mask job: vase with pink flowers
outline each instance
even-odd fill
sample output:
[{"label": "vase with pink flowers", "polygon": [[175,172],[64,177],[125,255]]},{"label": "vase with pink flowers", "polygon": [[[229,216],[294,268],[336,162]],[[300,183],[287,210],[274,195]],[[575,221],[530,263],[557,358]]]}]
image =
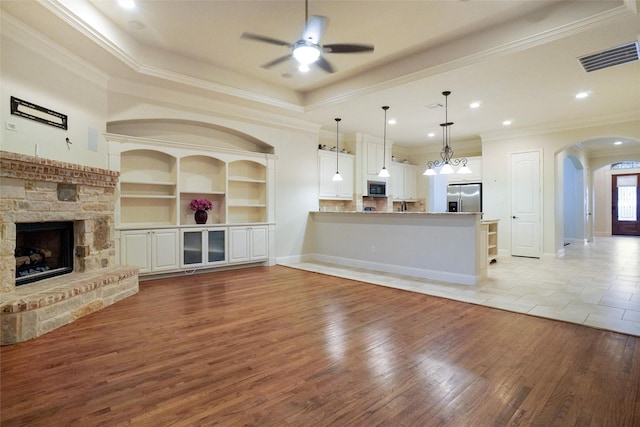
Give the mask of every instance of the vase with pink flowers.
[{"label": "vase with pink flowers", "polygon": [[208,217],[208,213],[206,212],[213,208],[213,204],[210,200],[203,198],[195,199],[190,202],[189,208],[195,212],[194,217],[197,224],[206,224]]}]

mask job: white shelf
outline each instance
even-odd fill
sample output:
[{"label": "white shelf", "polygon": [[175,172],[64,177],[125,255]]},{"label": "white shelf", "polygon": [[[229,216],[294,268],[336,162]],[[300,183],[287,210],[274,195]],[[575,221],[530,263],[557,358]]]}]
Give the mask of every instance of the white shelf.
[{"label": "white shelf", "polygon": [[262,208],[266,207],[266,204],[260,203],[236,203],[230,202],[229,205],[229,207],[233,208],[234,207],[243,207],[241,208],[249,207]]},{"label": "white shelf", "polygon": [[255,179],[240,177],[229,177],[228,181],[233,182],[242,182],[251,183],[266,184],[266,180],[262,179]]},{"label": "white shelf", "polygon": [[120,199],[175,199],[175,196],[171,195],[134,195],[122,194]]},{"label": "white shelf", "polygon": [[195,196],[202,195],[225,195],[225,191],[208,191],[188,190],[182,190],[181,189],[180,194],[184,195],[188,195],[190,194]]},{"label": "white shelf", "polygon": [[121,179],[120,182],[122,184],[148,185],[153,186],[175,186],[177,182],[167,181],[166,182],[160,181],[156,181],[134,180],[127,180]]}]

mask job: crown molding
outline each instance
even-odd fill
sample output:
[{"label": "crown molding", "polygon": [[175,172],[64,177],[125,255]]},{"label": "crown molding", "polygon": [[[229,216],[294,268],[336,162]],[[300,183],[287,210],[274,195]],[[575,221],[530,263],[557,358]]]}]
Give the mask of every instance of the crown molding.
[{"label": "crown molding", "polygon": [[32,28],[24,24],[19,20],[5,12],[0,14],[0,32],[3,36],[32,51],[63,68],[91,82],[104,89],[107,88],[109,77],[106,73],[57,44]]},{"label": "crown molding", "polygon": [[[141,74],[204,90],[218,93],[295,112],[303,112],[304,108],[301,105],[251,91],[244,90],[207,80],[198,78],[146,63],[138,59],[137,51],[143,49],[140,45],[107,21],[100,22],[101,27],[107,28],[119,37],[119,44],[99,31],[89,22],[91,17],[95,21],[103,20],[88,2],[77,0],[67,6],[68,0],[41,0],[40,4],[123,63],[135,72]],[[216,68],[207,64],[206,68]]]},{"label": "crown molding", "polygon": [[635,111],[602,116],[583,118],[571,121],[566,121],[559,125],[551,125],[533,126],[524,128],[487,133],[480,134],[482,142],[519,138],[545,134],[556,133],[575,130],[608,125],[618,123],[632,122],[636,121],[640,122],[640,112]]},{"label": "crown molding", "polygon": [[[178,109],[191,112],[193,116],[205,116],[209,118],[201,121],[221,124],[220,119],[230,120],[236,122],[249,123],[272,128],[278,128],[315,134],[319,132],[321,125],[287,116],[272,113],[237,105],[214,99],[210,97],[197,95],[120,79],[111,79],[109,87],[109,92],[154,101],[158,105],[165,106],[169,104],[167,108]],[[121,118],[115,118],[110,117],[109,120],[121,120]],[[210,120],[213,113],[217,120]]]}]

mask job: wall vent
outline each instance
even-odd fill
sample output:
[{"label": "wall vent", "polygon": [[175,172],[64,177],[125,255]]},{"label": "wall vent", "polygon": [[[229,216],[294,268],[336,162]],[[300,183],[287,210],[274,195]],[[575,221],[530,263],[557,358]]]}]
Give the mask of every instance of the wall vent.
[{"label": "wall vent", "polygon": [[617,47],[593,54],[588,55],[578,58],[586,72],[590,72],[623,64],[639,60],[640,52],[639,42],[635,41]]}]

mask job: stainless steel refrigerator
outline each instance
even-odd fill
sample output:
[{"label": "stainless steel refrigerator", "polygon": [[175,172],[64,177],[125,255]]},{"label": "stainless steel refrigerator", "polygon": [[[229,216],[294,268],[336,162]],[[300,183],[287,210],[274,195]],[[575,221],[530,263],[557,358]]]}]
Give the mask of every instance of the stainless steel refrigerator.
[{"label": "stainless steel refrigerator", "polygon": [[447,194],[447,200],[448,212],[482,212],[482,184],[478,183],[472,184],[454,184],[448,185]]}]

